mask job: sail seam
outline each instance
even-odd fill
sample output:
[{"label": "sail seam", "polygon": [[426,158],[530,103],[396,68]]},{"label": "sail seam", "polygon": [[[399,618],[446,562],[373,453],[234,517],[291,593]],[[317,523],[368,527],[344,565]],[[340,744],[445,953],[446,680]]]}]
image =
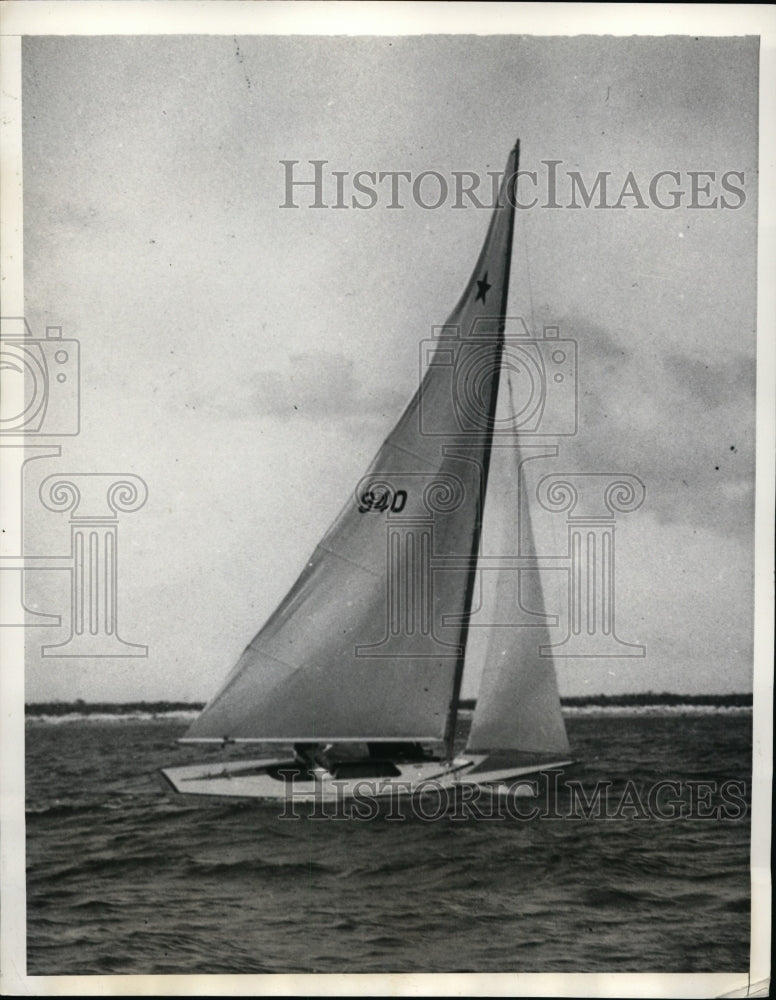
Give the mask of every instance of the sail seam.
[{"label": "sail seam", "polygon": [[361,565],[332,549],[328,548],[321,544],[316,547],[316,549],[325,552],[374,577],[380,579],[382,578],[380,574]]},{"label": "sail seam", "polygon": [[390,440],[386,440],[385,445],[412,458],[421,463],[425,464],[428,460],[401,446]]},{"label": "sail seam", "polygon": [[[260,652],[265,657],[293,671],[296,671],[303,668],[304,664],[294,664],[284,660],[266,651],[261,645],[255,646],[251,643],[249,643],[247,648],[255,652]],[[227,687],[223,690],[226,691]]]}]

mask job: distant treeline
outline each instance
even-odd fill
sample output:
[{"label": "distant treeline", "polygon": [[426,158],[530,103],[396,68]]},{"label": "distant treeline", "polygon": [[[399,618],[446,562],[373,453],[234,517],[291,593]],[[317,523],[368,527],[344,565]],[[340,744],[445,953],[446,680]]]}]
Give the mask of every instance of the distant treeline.
[{"label": "distant treeline", "polygon": [[[749,706],[753,705],[753,695],[744,693],[688,695],[664,692],[660,693],[647,692],[632,694],[608,695],[601,694],[565,697],[561,698],[562,705],[568,707],[615,707],[661,705],[705,705],[730,707]],[[25,706],[25,714],[30,715],[60,716],[74,713],[83,715],[102,714],[122,715],[139,713],[152,715],[182,711],[200,711],[205,705],[201,702],[160,701],[117,702],[86,702],[80,699],[72,702],[61,701],[30,703]],[[473,709],[476,703],[475,699],[461,699],[460,708]]]},{"label": "distant treeline", "polygon": [[674,705],[705,705],[730,707],[753,706],[753,695],[749,693],[711,694],[689,695],[664,692],[660,693],[647,692],[632,694],[610,695],[589,695],[565,697],[561,698],[561,704],[567,707],[609,706],[619,707],[657,705],[669,706]]},{"label": "distant treeline", "polygon": [[[614,695],[603,694],[561,697],[561,704],[566,707],[584,707],[591,706],[602,707],[700,705],[731,707],[752,706],[754,696],[750,693],[708,694],[691,695],[664,692],[656,693],[651,692]],[[461,699],[460,707],[464,709],[473,709],[476,704],[476,699]]]},{"label": "distant treeline", "polygon": [[72,702],[55,701],[51,702],[30,703],[25,706],[25,715],[37,715],[60,716],[74,713],[84,715],[101,714],[118,715],[142,713],[150,715],[180,711],[200,711],[205,705],[201,702],[158,701],[152,702],[141,701],[135,702],[86,702],[80,699]]}]

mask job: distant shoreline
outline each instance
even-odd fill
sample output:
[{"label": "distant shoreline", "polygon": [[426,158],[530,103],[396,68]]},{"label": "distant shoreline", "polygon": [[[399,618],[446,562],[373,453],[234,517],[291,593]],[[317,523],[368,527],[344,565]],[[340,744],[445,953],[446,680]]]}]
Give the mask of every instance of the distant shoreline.
[{"label": "distant shoreline", "polygon": [[[752,693],[708,694],[697,695],[647,692],[633,694],[572,696],[561,698],[561,705],[566,708],[605,707],[687,706],[710,706],[728,708],[753,706],[753,697]],[[182,712],[199,712],[204,706],[204,702],[162,701],[111,702],[89,702],[78,700],[70,702],[58,701],[29,703],[25,705],[25,716],[104,715],[134,715],[138,713],[154,715]],[[476,703],[475,699],[462,699],[459,706],[463,709],[473,709]]]}]

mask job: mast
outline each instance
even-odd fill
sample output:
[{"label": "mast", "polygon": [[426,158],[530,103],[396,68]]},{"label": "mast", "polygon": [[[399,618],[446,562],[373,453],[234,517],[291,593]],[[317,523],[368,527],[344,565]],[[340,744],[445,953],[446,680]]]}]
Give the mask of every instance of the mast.
[{"label": "mast", "polygon": [[517,178],[519,159],[519,137],[510,154],[504,179],[500,190],[498,206],[494,211],[494,220],[499,209],[508,212],[508,232],[506,250],[504,255],[501,287],[502,291],[499,316],[496,374],[489,409],[487,429],[487,443],[483,454],[481,491],[479,513],[472,536],[472,545],[464,606],[465,610],[461,632],[461,653],[456,665],[445,739],[447,760],[452,761],[454,754],[454,743],[469,629],[469,620],[476,576],[492,448],[492,443],[499,392],[504,345],[504,337],[513,241]]}]

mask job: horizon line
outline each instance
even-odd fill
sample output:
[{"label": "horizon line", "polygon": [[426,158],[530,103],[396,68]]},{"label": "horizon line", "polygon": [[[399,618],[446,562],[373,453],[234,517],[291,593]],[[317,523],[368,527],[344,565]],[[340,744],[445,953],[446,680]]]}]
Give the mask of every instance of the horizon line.
[{"label": "horizon line", "polygon": [[[560,696],[561,704],[571,705],[575,703],[603,700],[610,702],[636,699],[640,700],[697,702],[703,700],[747,699],[753,701],[753,692],[745,691],[690,693],[671,692],[667,691],[657,692],[649,690],[640,692],[602,693]],[[122,707],[150,707],[165,706],[182,709],[189,708],[193,710],[204,708],[208,701],[167,698],[122,700],[96,699],[91,701],[81,698],[67,700],[56,698],[36,700],[25,702],[25,710],[50,706],[83,707],[105,706]],[[477,702],[476,698],[463,697],[459,703],[463,706],[474,706]]]}]

